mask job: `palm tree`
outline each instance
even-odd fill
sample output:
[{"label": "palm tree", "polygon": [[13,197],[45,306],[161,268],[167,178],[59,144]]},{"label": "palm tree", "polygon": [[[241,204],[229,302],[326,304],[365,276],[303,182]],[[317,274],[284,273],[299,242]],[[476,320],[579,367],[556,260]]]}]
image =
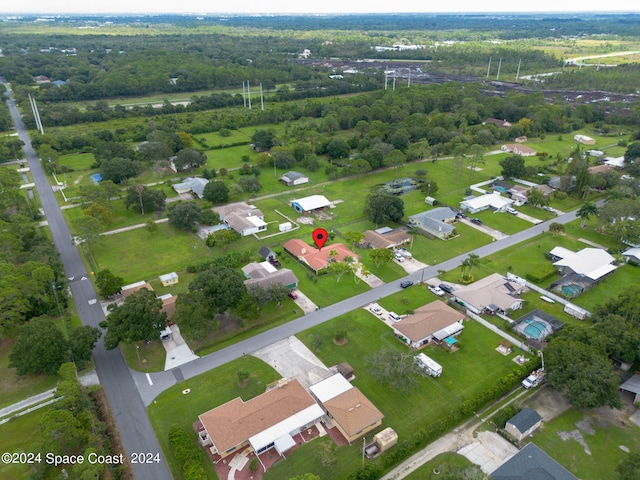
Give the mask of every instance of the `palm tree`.
[{"label": "palm tree", "polygon": [[473,267],[481,265],[480,264],[480,257],[476,254],[471,253],[467,258],[468,262],[468,278],[471,278],[471,274]]},{"label": "palm tree", "polygon": [[460,266],[461,270],[461,276],[463,280],[466,280],[468,278],[465,274],[466,271],[469,266],[469,259],[467,258],[462,261]]},{"label": "palm tree", "polygon": [[594,216],[597,214],[598,210],[597,206],[592,202],[585,202],[579,209],[576,214],[577,217],[581,218],[581,222],[580,227],[584,229],[588,220],[590,216]]},{"label": "palm tree", "polygon": [[329,258],[330,256],[332,260],[334,263],[338,254],[338,251],[334,249],[331,249],[329,253]]}]

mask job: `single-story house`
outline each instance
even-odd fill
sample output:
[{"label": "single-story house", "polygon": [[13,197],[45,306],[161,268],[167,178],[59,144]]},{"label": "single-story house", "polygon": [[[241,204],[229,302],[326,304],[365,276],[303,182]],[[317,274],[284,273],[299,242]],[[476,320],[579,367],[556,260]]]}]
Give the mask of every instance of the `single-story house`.
[{"label": "single-story house", "polygon": [[413,315],[406,316],[399,321],[393,324],[393,330],[395,335],[412,348],[420,348],[433,341],[441,341],[448,337],[457,335],[464,329],[463,322],[465,315],[449,306],[440,300],[437,300],[420,307],[415,310]]},{"label": "single-story house", "polygon": [[519,155],[523,157],[535,156],[538,152],[536,150],[530,147],[523,145],[520,143],[516,143],[512,144],[506,144],[501,146],[501,151],[508,153],[513,153]]},{"label": "single-story house", "polygon": [[209,180],[199,177],[186,177],[181,183],[175,184],[171,187],[179,194],[183,194],[186,193],[191,192],[198,196],[198,198],[202,199],[205,186],[209,183]]},{"label": "single-story house", "polygon": [[511,187],[507,192],[512,200],[514,200],[516,206],[522,205],[528,202],[528,198],[527,193],[533,188],[538,190],[546,197],[547,197],[554,192],[554,189],[546,185],[542,185],[528,186],[518,184]]},{"label": "single-story house", "polygon": [[506,432],[518,441],[521,441],[536,430],[542,425],[542,418],[538,413],[538,412],[531,408],[525,408],[519,412],[506,422],[505,427]]},{"label": "single-story house", "polygon": [[122,295],[125,299],[132,294],[143,288],[147,288],[149,291],[154,291],[153,287],[149,283],[145,281],[139,281],[122,287],[121,290]]},{"label": "single-story house", "polygon": [[254,234],[267,229],[267,225],[264,219],[264,215],[261,210],[244,202],[240,202],[218,207],[212,209],[219,214],[222,221],[232,229],[244,236]]},{"label": "single-story house", "polygon": [[176,309],[176,302],[178,297],[171,294],[166,294],[158,297],[162,302],[161,311],[167,314],[167,321],[171,321],[172,318],[175,313]]},{"label": "single-story house", "polygon": [[624,156],[619,156],[621,157],[605,157],[604,162],[605,165],[609,165],[609,166],[617,168],[621,168],[624,167]]},{"label": "single-story house", "polygon": [[565,275],[574,273],[579,275],[583,275],[592,280],[597,281],[614,271],[617,267],[613,265],[615,258],[603,249],[590,247],[585,248],[577,252],[574,252],[563,247],[556,247],[549,252],[554,260],[553,265],[557,267],[560,274]]},{"label": "single-story house", "polygon": [[416,228],[428,234],[441,239],[445,239],[454,234],[455,228],[452,224],[456,218],[456,212],[448,207],[439,207],[416,214],[409,217],[408,226]]},{"label": "single-story house", "polygon": [[632,261],[640,264],[640,248],[634,247],[628,249],[621,254],[625,257],[626,261]]},{"label": "single-story house", "polygon": [[588,173],[592,175],[598,174],[605,173],[615,170],[615,167],[605,164],[601,164],[603,165],[599,165],[588,167]]},{"label": "single-story house", "polygon": [[[312,270],[317,274],[321,270],[327,268],[328,264],[333,261],[339,262],[344,260],[347,257],[352,257],[354,261],[358,261],[358,256],[344,245],[339,243],[337,244],[326,245],[320,250],[307,244],[307,243],[299,239],[291,239],[284,243],[283,247],[286,252],[298,259],[298,261]],[[335,256],[331,255],[333,251],[337,252]]]},{"label": "single-story house", "polygon": [[506,312],[522,308],[523,300],[517,296],[525,290],[526,286],[508,280],[504,277],[496,273],[470,284],[454,291],[454,297],[456,301],[467,308],[474,313],[479,314],[487,310],[494,312]]},{"label": "single-story house", "polygon": [[491,124],[496,126],[500,128],[508,128],[512,126],[512,124],[506,120],[502,120],[493,118],[487,118],[482,124],[484,125]]},{"label": "single-story house", "polygon": [[163,286],[166,287],[174,285],[178,283],[179,283],[179,277],[177,273],[175,272],[171,272],[171,273],[160,275],[159,278]]},{"label": "single-story house", "polygon": [[257,455],[274,447],[280,455],[296,445],[293,436],[310,427],[320,420],[325,413],[322,409],[298,381],[282,379],[275,387],[258,396],[246,401],[238,397],[199,416],[202,427],[198,433],[202,446],[210,446],[211,453],[217,453],[223,458],[233,453],[250,446]]},{"label": "single-story house", "polygon": [[407,232],[405,228],[392,229],[388,227],[383,227],[375,230],[368,230],[364,232],[364,237],[360,244],[362,247],[375,249],[382,248],[396,248],[411,241],[411,237]]},{"label": "single-story house", "polygon": [[592,138],[588,136],[579,134],[575,134],[577,135],[574,135],[574,141],[587,145],[593,145],[597,142]]},{"label": "single-story house", "polygon": [[258,263],[254,262],[242,267],[242,271],[247,279],[244,283],[247,288],[253,285],[259,285],[267,289],[270,285],[279,284],[285,285],[288,289],[295,289],[298,284],[298,280],[295,274],[289,269],[284,268],[280,269],[276,269],[269,261]]},{"label": "single-story house", "polygon": [[527,142],[528,139],[527,136],[520,136],[518,137],[517,137],[513,140],[517,143],[523,143]]},{"label": "single-story house", "polygon": [[326,411],[328,416],[349,443],[365,435],[381,425],[384,416],[360,390],[352,385],[342,374],[338,373],[310,387],[312,393]]},{"label": "single-story house", "polygon": [[264,260],[269,261],[269,260],[276,259],[277,256],[275,252],[265,245],[266,246],[262,246],[259,250],[259,254]]},{"label": "single-story house", "polygon": [[628,392],[634,394],[634,404],[640,403],[640,374],[636,373],[630,378],[626,381],[620,386],[620,390]]},{"label": "single-story house", "polygon": [[286,186],[292,186],[304,184],[309,182],[309,177],[299,172],[291,171],[281,176],[279,180],[283,182]]},{"label": "single-story house", "polygon": [[37,83],[40,84],[50,83],[51,81],[49,77],[42,75],[38,75],[31,78]]},{"label": "single-story house", "polygon": [[578,480],[577,478],[533,443],[529,443],[522,449],[508,460],[500,467],[490,474],[490,478],[494,480],[531,480],[535,479],[554,480]]},{"label": "single-story house", "polygon": [[331,202],[325,197],[321,195],[314,195],[290,201],[292,206],[298,213],[306,214],[314,212],[314,211],[323,209],[331,206]]},{"label": "single-story house", "polygon": [[500,212],[505,211],[506,208],[514,203],[512,199],[502,196],[498,192],[494,192],[483,195],[470,197],[461,202],[460,203],[460,208],[467,211],[472,214],[491,208],[492,210]]}]

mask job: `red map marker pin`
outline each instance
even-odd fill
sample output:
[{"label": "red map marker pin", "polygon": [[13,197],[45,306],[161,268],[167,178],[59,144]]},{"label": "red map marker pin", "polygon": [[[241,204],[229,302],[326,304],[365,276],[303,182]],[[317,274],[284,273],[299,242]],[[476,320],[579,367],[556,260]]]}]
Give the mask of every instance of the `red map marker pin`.
[{"label": "red map marker pin", "polygon": [[318,228],[313,231],[312,236],[313,240],[320,251],[328,238],[328,234],[326,230],[322,228]]}]

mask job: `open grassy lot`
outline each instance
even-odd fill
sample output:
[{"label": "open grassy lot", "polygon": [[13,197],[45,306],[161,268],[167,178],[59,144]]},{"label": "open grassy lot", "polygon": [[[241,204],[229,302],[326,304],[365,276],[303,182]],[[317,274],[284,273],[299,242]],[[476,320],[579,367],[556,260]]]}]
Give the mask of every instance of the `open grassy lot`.
[{"label": "open grassy lot", "polygon": [[[48,406],[16,418],[0,426],[0,451],[12,453],[41,453],[43,463],[46,452],[41,451],[37,444],[40,439],[40,431],[39,426],[40,420],[45,413],[52,409]],[[33,478],[33,472],[30,465],[17,463],[13,464],[7,464],[3,461],[0,465],[0,478],[7,479],[22,479]]]},{"label": "open grassy lot", "polygon": [[0,408],[6,407],[26,398],[45,391],[55,387],[58,380],[58,375],[53,375],[49,376],[43,375],[32,376],[30,375],[18,376],[14,368],[9,368],[9,355],[13,346],[13,341],[7,340],[0,343]]},{"label": "open grassy lot", "polygon": [[[155,372],[164,370],[166,355],[166,351],[160,340],[156,340],[148,343],[143,341],[132,344],[121,344],[120,349],[125,360],[130,367],[141,372]],[[140,359],[138,362],[138,354]]]},{"label": "open grassy lot", "polygon": [[[392,331],[374,315],[364,310],[359,310],[342,316],[297,335],[309,347],[313,336],[323,338],[322,346],[314,353],[327,365],[334,365],[345,360],[355,368],[356,378],[354,383],[385,415],[384,426],[390,426],[398,432],[401,441],[454,407],[484,390],[498,378],[512,371],[515,365],[510,359],[495,352],[500,337],[471,321],[465,323],[465,331],[460,338],[462,348],[453,354],[435,347],[426,349],[425,353],[431,356],[444,367],[443,375],[438,379],[427,377],[422,378],[418,388],[405,394],[378,383],[367,374],[366,359],[373,351],[384,349],[407,349],[404,345],[394,337]],[[330,469],[323,468],[311,469],[317,461],[317,451],[313,442],[304,449],[299,450],[269,471],[265,478],[270,479],[288,478],[312,470],[324,479],[346,478],[350,470],[360,467],[361,451],[358,445],[338,448],[337,463]],[[348,342],[340,347],[330,340],[337,329],[348,331]],[[414,287],[397,295],[401,297],[406,293],[418,303],[418,298],[423,292]],[[478,375],[478,358],[483,358],[482,375]],[[423,304],[433,299],[428,298],[419,303]]]},{"label": "open grassy lot", "polygon": [[[450,478],[454,475],[463,475],[464,470],[474,465],[468,459],[461,455],[454,453],[444,453],[437,456],[405,477],[405,480],[439,480],[443,478]],[[457,478],[466,478],[461,476]]]},{"label": "open grassy lot", "polygon": [[518,216],[512,215],[506,212],[495,212],[490,209],[471,215],[474,218],[478,218],[485,224],[490,227],[506,234],[511,235],[520,231],[524,230],[533,226],[532,223],[523,219]]},{"label": "open grassy lot", "polygon": [[[192,427],[193,423],[197,421],[199,415],[234,398],[239,397],[246,401],[264,392],[268,384],[279,378],[277,372],[260,360],[247,356],[188,380],[181,382],[162,393],[148,409],[149,416],[174,478],[180,480],[184,478],[176,465],[174,456],[169,447],[168,440],[168,433],[171,427],[178,426],[190,432],[194,443],[197,442],[197,436]],[[213,466],[202,448],[201,455],[208,477],[212,479],[217,478]],[[236,373],[240,371],[245,371],[251,374],[247,387],[242,388],[238,386]],[[190,393],[186,395],[181,392],[186,389],[190,389]]]},{"label": "open grassy lot", "polygon": [[[586,480],[598,480],[615,478],[614,471],[619,462],[629,454],[620,448],[625,446],[632,452],[640,451],[640,427],[634,425],[627,421],[622,422],[617,418],[616,411],[609,408],[586,411],[573,408],[546,424],[543,428],[534,434],[532,441],[579,478]],[[581,445],[574,439],[563,440],[559,437],[560,432],[573,432],[582,436],[586,446]]]}]

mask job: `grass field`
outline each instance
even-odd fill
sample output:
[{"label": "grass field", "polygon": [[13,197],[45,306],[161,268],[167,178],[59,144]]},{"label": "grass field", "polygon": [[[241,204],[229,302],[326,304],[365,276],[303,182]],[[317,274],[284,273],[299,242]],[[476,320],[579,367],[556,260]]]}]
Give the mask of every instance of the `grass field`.
[{"label": "grass field", "polygon": [[[0,426],[0,451],[12,453],[41,453],[43,463],[45,452],[42,452],[37,442],[40,440],[40,430],[39,426],[42,416],[52,409],[48,406],[16,418]],[[7,479],[22,479],[33,478],[33,471],[30,465],[17,463],[13,464],[7,464],[3,461],[0,465],[0,478]]]},{"label": "grass field", "polygon": [[[617,418],[613,419],[615,412],[606,408],[586,411],[573,408],[551,421],[545,424],[543,428],[534,434],[532,441],[579,478],[586,480],[599,480],[613,478],[617,478],[613,472],[620,461],[629,454],[622,450],[622,445],[632,452],[640,451],[640,427],[625,421],[621,423]],[[570,432],[579,433],[586,444],[586,448],[573,439],[563,440],[559,437],[559,432]]]},{"label": "grass field", "polygon": [[[265,391],[267,385],[280,377],[269,365],[249,355],[203,374],[175,385],[158,396],[148,410],[149,416],[174,478],[180,480],[184,478],[182,474],[177,467],[168,443],[168,433],[171,427],[178,426],[190,432],[194,443],[197,442],[197,436],[192,427],[193,423],[197,421],[199,415],[234,398],[239,397],[246,401]],[[212,464],[202,448],[201,455],[208,478],[213,479],[217,478]],[[245,371],[251,374],[248,385],[243,388],[238,386],[236,372]],[[182,393],[186,388],[190,389],[190,393],[186,395]]]},{"label": "grass field", "polygon": [[453,453],[443,453],[434,458],[403,478],[406,480],[435,480],[456,478],[466,478],[463,472],[467,469],[475,466],[468,459],[461,455]]}]

